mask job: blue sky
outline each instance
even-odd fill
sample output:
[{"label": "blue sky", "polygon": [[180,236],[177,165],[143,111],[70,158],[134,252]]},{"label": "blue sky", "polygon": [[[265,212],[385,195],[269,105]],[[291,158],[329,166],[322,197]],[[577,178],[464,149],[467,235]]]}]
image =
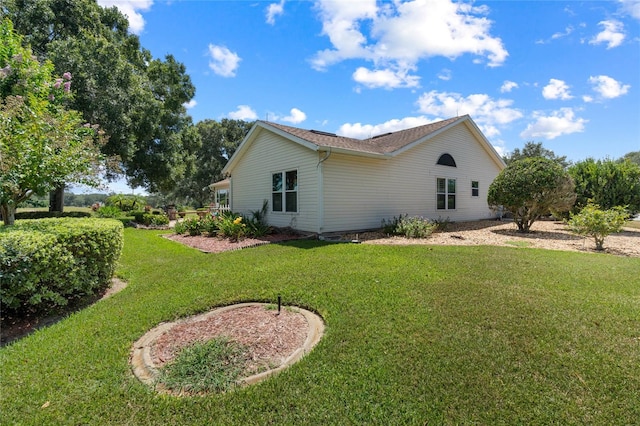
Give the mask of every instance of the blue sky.
[{"label": "blue sky", "polygon": [[640,151],[640,1],[499,1],[453,2],[446,0],[380,2],[373,0],[325,1],[203,1],[99,0],[100,5],[115,5],[128,16],[132,32],[139,35],[142,46],[161,59],[169,53],[185,65],[197,91],[188,108],[193,120],[232,118],[247,120],[263,119],[309,129],[315,129],[363,138],[469,113],[500,154],[522,148],[527,141],[542,142],[544,147],[575,162],[587,158],[618,158],[631,151]]}]

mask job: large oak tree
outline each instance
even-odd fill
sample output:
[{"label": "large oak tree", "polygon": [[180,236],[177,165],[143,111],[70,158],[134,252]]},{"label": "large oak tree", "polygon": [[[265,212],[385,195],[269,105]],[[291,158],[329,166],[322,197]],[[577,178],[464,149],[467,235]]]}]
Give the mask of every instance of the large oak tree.
[{"label": "large oak tree", "polygon": [[199,140],[184,106],[195,95],[195,89],[183,65],[169,55],[163,60],[153,58],[149,51],[141,47],[138,36],[128,33],[128,20],[115,8],[102,8],[93,0],[4,0],[3,10],[14,22],[16,30],[23,35],[40,59],[49,59],[54,65],[57,73],[70,72],[74,75],[74,99],[72,107],[81,112],[88,122],[99,124],[108,136],[108,142],[103,148],[104,155],[119,156],[121,169],[112,168],[107,171],[107,177],[114,178],[123,173],[131,185],[143,187],[150,192],[172,189],[195,159],[193,152],[199,147]]}]

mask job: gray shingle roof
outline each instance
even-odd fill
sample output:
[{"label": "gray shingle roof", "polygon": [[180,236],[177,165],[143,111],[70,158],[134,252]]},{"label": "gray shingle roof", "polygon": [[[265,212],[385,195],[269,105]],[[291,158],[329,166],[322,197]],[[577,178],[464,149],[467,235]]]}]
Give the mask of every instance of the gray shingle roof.
[{"label": "gray shingle roof", "polygon": [[340,136],[321,131],[302,129],[271,122],[262,122],[265,124],[321,147],[326,147],[337,148],[366,153],[384,154],[388,154],[398,150],[431,134],[463,118],[467,118],[469,116],[463,116],[449,119],[395,132],[380,135],[365,139],[359,139]]}]

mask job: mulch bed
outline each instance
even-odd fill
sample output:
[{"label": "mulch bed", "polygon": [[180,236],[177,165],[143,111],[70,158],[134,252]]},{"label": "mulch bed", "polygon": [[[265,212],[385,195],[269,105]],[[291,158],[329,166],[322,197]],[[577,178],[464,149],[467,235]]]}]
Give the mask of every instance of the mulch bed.
[{"label": "mulch bed", "polygon": [[195,236],[172,234],[164,234],[162,237],[169,239],[200,250],[207,253],[218,253],[258,246],[266,244],[301,239],[309,238],[309,236],[289,231],[283,231],[256,238],[244,238],[237,241],[231,241],[231,239],[214,236],[205,236],[203,235]]}]

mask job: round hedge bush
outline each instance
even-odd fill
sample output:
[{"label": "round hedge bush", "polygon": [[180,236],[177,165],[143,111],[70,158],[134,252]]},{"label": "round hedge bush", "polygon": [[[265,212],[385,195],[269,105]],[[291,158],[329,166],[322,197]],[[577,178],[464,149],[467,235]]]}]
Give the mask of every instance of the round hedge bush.
[{"label": "round hedge bush", "polygon": [[4,310],[16,311],[29,310],[45,310],[51,307],[65,305],[71,298],[95,293],[107,287],[112,277],[123,246],[123,225],[120,221],[109,219],[84,219],[62,218],[58,219],[26,220],[18,221],[12,227],[0,226],[0,300]]}]

